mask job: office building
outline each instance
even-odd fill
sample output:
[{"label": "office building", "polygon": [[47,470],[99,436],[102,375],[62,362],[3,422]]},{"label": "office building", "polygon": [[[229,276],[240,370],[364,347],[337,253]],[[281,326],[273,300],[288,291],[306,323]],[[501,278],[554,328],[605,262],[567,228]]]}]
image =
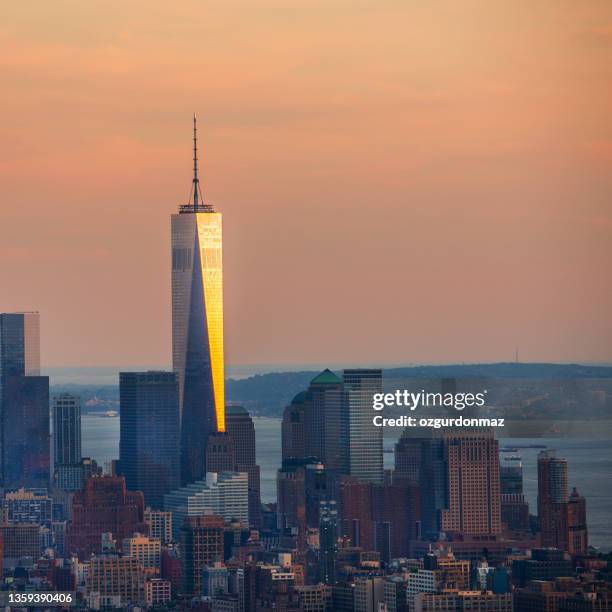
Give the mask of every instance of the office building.
[{"label": "office building", "polygon": [[233,438],[226,432],[218,432],[209,435],[207,443],[206,454],[206,473],[212,473],[229,472],[234,471],[236,463],[234,444]]},{"label": "office building", "polygon": [[342,380],[327,368],[312,379],[304,397],[304,426],[305,456],[318,458],[325,465],[326,469],[346,472],[346,453],[341,443],[342,435]]},{"label": "office building", "polygon": [[440,430],[424,433],[421,439],[423,460],[420,469],[420,486],[422,531],[426,537],[440,532],[459,533],[464,536],[495,535],[501,532],[499,462],[498,445],[492,430],[476,428],[465,429]]},{"label": "office building", "polygon": [[133,535],[124,539],[122,545],[122,550],[123,554],[138,559],[142,565],[145,575],[150,576],[158,576],[160,572],[161,558],[161,541],[157,538],[148,536],[138,533],[134,533]]},{"label": "office building", "polygon": [[336,501],[324,501],[320,503],[319,520],[319,581],[328,585],[333,585],[336,581],[335,566],[338,547],[338,525],[339,519]]},{"label": "office building", "polygon": [[210,515],[187,516],[180,530],[180,540],[182,579],[182,593],[188,595],[197,595],[201,594],[203,570],[207,567],[223,561],[223,544],[224,522],[223,517]]},{"label": "office building", "polygon": [[282,444],[282,461],[288,460],[302,459],[306,456],[305,445],[304,408],[305,392],[300,392],[283,411],[281,430]]},{"label": "office building", "polygon": [[22,557],[30,557],[37,560],[41,552],[40,537],[40,529],[39,525],[33,524],[25,524],[11,523],[9,524],[0,524],[0,541],[2,545],[3,558],[17,560]]},{"label": "office building", "polygon": [[162,509],[164,494],[176,489],[180,484],[180,462],[179,447],[180,437],[178,384],[176,374],[172,372],[120,372],[120,471],[125,476],[128,489],[143,492],[146,505],[156,509]]},{"label": "office building", "polygon": [[167,511],[159,510],[154,510],[148,507],[144,510],[144,523],[148,526],[150,536],[159,539],[162,545],[168,545],[173,541],[172,522],[172,513]]},{"label": "office building", "polygon": [[226,406],[226,431],[232,437],[234,445],[235,461],[234,470],[238,472],[246,472],[248,476],[249,522],[251,526],[257,527],[261,526],[261,500],[260,467],[256,462],[256,444],[255,429],[252,418],[243,406]]},{"label": "office building", "polygon": [[571,577],[574,572],[571,558],[569,554],[560,550],[550,548],[532,549],[531,558],[513,560],[512,566],[512,574],[513,582],[519,586],[523,586],[532,581],[551,580],[560,577]]},{"label": "office building", "polygon": [[556,548],[564,551],[568,551],[568,471],[567,460],[556,456],[553,450],[541,451],[538,455],[538,514],[540,525],[542,547]]},{"label": "office building", "polygon": [[575,487],[574,487],[568,501],[568,550],[571,555],[586,555],[588,552],[588,535],[586,509],[586,501],[584,497],[580,495]]},{"label": "office building", "polygon": [[171,492],[164,496],[164,509],[172,513],[173,534],[176,538],[186,517],[201,515],[207,513],[221,516],[227,521],[235,519],[248,527],[248,477],[246,473],[228,472],[219,474],[209,473],[206,480],[196,482]]},{"label": "office building", "polygon": [[47,494],[46,490],[26,489],[22,489],[12,492],[7,492],[4,497],[4,503],[7,513],[7,518],[10,523],[33,524],[43,525],[44,524],[50,524],[52,519],[52,500]]},{"label": "office building", "polygon": [[194,173],[189,203],[180,207],[178,214],[172,215],[172,311],[173,367],[178,376],[181,423],[181,484],[188,484],[204,478],[207,440],[210,434],[225,431],[224,394],[223,282],[222,249],[222,215],[203,199],[198,174],[197,160],[196,121],[194,115]]},{"label": "office building", "polygon": [[343,371],[343,418],[341,446],[348,455],[347,467],[350,475],[359,479],[379,483],[383,481],[383,428],[373,425],[372,394],[382,392],[382,371],[378,369],[352,369]]},{"label": "office building", "polygon": [[102,534],[111,532],[119,544],[134,533],[144,531],[144,500],[141,492],[128,491],[123,477],[109,476],[93,476],[86,481],[82,490],[74,494],[72,506],[72,520],[66,533],[66,550],[70,553],[75,553],[82,559],[93,553],[100,553],[102,548]]},{"label": "office building", "polygon": [[49,377],[40,377],[40,327],[39,314],[35,312],[20,313],[0,313],[0,483],[7,489],[23,487],[48,487],[50,475],[49,420]]},{"label": "office building", "polygon": [[50,429],[49,406],[49,378],[42,376],[12,376],[4,379],[2,384],[3,402],[3,429],[4,433],[3,452],[3,463],[4,485],[5,489],[13,489],[22,487],[43,488],[50,486]]},{"label": "office building", "polygon": [[414,612],[513,612],[513,598],[511,594],[495,594],[489,591],[459,591],[444,593],[421,593],[415,596]]},{"label": "office building", "polygon": [[114,555],[91,556],[86,579],[86,585],[90,607],[97,607],[96,603],[102,608],[126,608],[130,605],[143,604],[145,599],[144,586],[144,573],[140,561],[134,557]]},{"label": "office building", "polygon": [[63,393],[52,397],[53,445],[54,483],[56,487],[68,491],[76,491],[82,487],[83,479],[83,474],[81,450],[81,412],[80,397],[69,393]]}]

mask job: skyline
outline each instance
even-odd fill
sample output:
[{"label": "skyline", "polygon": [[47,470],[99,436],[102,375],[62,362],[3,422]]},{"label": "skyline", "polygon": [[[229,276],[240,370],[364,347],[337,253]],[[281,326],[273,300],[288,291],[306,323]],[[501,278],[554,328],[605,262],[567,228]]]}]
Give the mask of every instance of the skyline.
[{"label": "skyline", "polygon": [[201,120],[204,192],[225,216],[226,357],[229,364],[380,363],[511,361],[516,345],[523,361],[612,362],[612,295],[605,282],[611,258],[612,132],[607,109],[611,103],[612,9],[596,0],[576,4],[549,2],[528,9],[505,2],[471,3],[479,19],[442,1],[435,10],[382,3],[295,3],[295,18],[278,2],[192,9],[188,23],[175,7],[157,6],[145,15],[127,6],[115,15],[98,6],[79,7],[69,2],[31,14],[26,7],[10,6],[0,39],[17,51],[3,60],[7,93],[0,106],[13,125],[2,127],[5,146],[0,157],[0,272],[3,278],[0,311],[37,310],[41,313],[43,366],[169,363],[171,351],[168,214],[186,202],[191,170],[188,121],[195,108]]}]

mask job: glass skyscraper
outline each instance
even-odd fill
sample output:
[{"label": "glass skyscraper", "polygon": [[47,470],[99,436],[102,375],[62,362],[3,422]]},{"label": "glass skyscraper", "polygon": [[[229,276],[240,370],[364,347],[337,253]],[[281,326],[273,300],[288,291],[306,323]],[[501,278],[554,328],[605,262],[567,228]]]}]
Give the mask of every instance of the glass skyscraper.
[{"label": "glass skyscraper", "polygon": [[63,393],[52,397],[54,468],[54,477],[56,486],[61,489],[71,491],[78,490],[82,487],[83,475],[81,448],[81,410],[80,397],[69,393]]},{"label": "glass skyscraper", "polygon": [[0,313],[0,463],[1,479],[5,488],[30,487],[45,487],[49,485],[50,467],[49,378],[40,376],[39,314],[35,312],[21,313]]},{"label": "glass skyscraper", "polygon": [[177,375],[173,372],[151,371],[147,372],[120,372],[120,471],[125,476],[128,490],[143,491],[145,503],[155,509],[163,508],[163,495],[175,489],[180,485],[179,462],[179,420]]},{"label": "glass skyscraper", "polygon": [[180,207],[177,214],[172,215],[171,229],[172,249],[172,296],[173,368],[178,375],[181,424],[181,478],[183,485],[204,478],[207,440],[210,434],[225,431],[224,402],[223,286],[222,257],[222,216],[209,204],[204,203],[198,176],[196,123],[194,115],[194,176],[189,203]]}]

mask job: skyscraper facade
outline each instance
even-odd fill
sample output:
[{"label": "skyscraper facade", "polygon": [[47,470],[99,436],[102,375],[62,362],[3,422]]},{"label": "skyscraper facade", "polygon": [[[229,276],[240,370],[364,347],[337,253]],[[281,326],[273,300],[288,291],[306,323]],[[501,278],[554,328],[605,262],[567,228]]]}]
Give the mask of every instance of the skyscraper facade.
[{"label": "skyscraper facade", "polygon": [[256,445],[255,430],[252,418],[242,406],[227,406],[226,411],[226,431],[233,438],[235,458],[235,471],[248,473],[249,521],[252,526],[259,527],[261,522],[260,466],[256,462]]},{"label": "skyscraper facade", "polygon": [[419,476],[420,482],[422,531],[426,535],[432,535],[438,532],[459,533],[465,535],[495,535],[501,532],[499,456],[498,443],[491,429],[465,429],[436,430],[423,435],[421,439],[422,449],[422,463]]},{"label": "skyscraper facade", "polygon": [[131,536],[134,532],[146,529],[144,522],[144,502],[142,493],[138,491],[127,491],[125,478],[112,476],[93,476],[86,481],[82,490],[74,494],[72,509],[72,519],[66,535],[66,551],[77,555],[84,559],[93,553],[98,554],[102,549],[102,534],[111,532],[120,544],[124,538]]},{"label": "skyscraper facade", "polygon": [[383,481],[383,428],[374,426],[372,419],[372,394],[382,392],[382,371],[378,369],[351,369],[344,370],[343,377],[344,401],[343,410],[342,447],[348,454],[348,471],[351,476],[363,480],[379,483]]},{"label": "skyscraper facade", "polygon": [[79,396],[67,393],[62,393],[52,398],[54,480],[57,487],[63,490],[73,491],[81,488],[83,480],[83,468],[81,462],[81,408]]},{"label": "skyscraper facade", "polygon": [[538,453],[538,513],[541,535],[541,543],[543,547],[551,547],[566,551],[568,547],[567,535],[568,531],[567,513],[568,491],[568,471],[567,460],[556,456],[555,451],[548,450]]},{"label": "skyscraper facade", "polygon": [[346,457],[341,442],[342,423],[341,419],[342,403],[342,380],[327,368],[312,380],[304,397],[304,422],[305,456],[315,457],[324,463],[326,469],[342,472],[346,472]]},{"label": "skyscraper facade", "polygon": [[143,492],[146,505],[156,509],[163,508],[163,495],[177,488],[180,484],[179,457],[179,423],[178,386],[176,373],[171,372],[151,371],[147,372],[120,372],[120,471],[125,476],[128,489]]},{"label": "skyscraper facade", "polygon": [[5,488],[32,487],[44,487],[48,485],[50,474],[49,378],[40,376],[40,331],[39,314],[35,312],[22,313],[0,313],[0,479]]},{"label": "skyscraper facade", "polygon": [[501,532],[499,477],[499,460],[498,443],[490,429],[481,431],[450,431],[444,435],[448,498],[447,508],[442,511],[441,524],[442,531],[458,532],[469,535],[496,534]]},{"label": "skyscraper facade", "polygon": [[207,439],[210,434],[225,431],[224,398],[223,282],[222,259],[222,216],[209,204],[204,203],[198,176],[196,128],[194,115],[194,176],[189,204],[180,207],[179,213],[172,215],[171,229],[172,241],[172,308],[173,368],[178,376],[181,423],[181,478],[184,485],[204,477]]}]

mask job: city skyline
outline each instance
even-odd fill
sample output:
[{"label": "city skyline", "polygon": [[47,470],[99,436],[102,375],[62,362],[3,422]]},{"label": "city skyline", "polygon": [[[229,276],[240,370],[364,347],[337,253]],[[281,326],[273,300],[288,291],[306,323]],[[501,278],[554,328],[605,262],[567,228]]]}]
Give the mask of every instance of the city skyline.
[{"label": "city skyline", "polygon": [[[3,128],[4,153],[1,158],[0,268],[5,284],[0,300],[3,313],[34,308],[44,313],[43,360],[47,365],[110,365],[120,353],[122,364],[165,363],[170,350],[170,314],[167,214],[184,199],[189,174],[188,117],[199,112],[206,190],[233,229],[225,241],[226,356],[229,363],[314,363],[323,348],[327,363],[493,361],[510,359],[516,346],[525,361],[610,361],[612,296],[604,280],[611,260],[609,70],[612,48],[610,5],[595,0],[569,4],[549,0],[528,11],[509,2],[469,3],[463,12],[446,0],[434,9],[385,1],[370,6],[297,1],[290,11],[271,0],[256,9],[243,2],[221,7],[193,7],[187,21],[178,7],[157,6],[146,14],[124,6],[121,19],[92,4],[75,11],[68,2],[30,16],[27,7],[9,6],[2,39],[12,50],[4,64],[6,89],[0,108],[12,123]],[[44,205],[32,204],[33,193],[44,193]]]}]

